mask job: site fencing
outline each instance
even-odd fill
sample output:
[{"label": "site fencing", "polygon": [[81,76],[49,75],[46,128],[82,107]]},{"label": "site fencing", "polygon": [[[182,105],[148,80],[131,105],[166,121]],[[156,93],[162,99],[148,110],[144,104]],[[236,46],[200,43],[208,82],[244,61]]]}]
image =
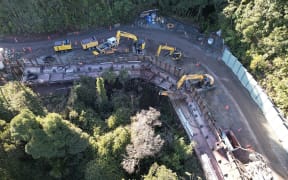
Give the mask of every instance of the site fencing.
[{"label": "site fencing", "polygon": [[241,83],[247,90],[254,101],[262,111],[268,122],[270,126],[271,126],[278,137],[284,149],[288,152],[288,130],[286,126],[285,128],[285,123],[288,123],[287,122],[279,112],[273,103],[262,88],[261,88],[253,77],[247,70],[238,60],[228,49],[225,49],[222,56],[222,60],[233,72],[237,77]]}]

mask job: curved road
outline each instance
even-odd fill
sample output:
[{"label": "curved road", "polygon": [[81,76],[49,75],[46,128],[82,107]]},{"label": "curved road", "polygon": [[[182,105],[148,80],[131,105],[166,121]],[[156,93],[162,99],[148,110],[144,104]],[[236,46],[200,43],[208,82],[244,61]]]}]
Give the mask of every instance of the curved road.
[{"label": "curved road", "polygon": [[[218,60],[220,54],[214,53],[210,53],[197,45],[192,43],[186,33],[179,33],[167,31],[152,29],[124,26],[126,27],[118,27],[122,30],[137,34],[142,38],[145,38],[147,42],[146,45],[147,49],[151,49],[151,52],[147,52],[148,55],[152,55],[156,52],[157,44],[164,43],[178,47],[182,50],[186,58],[177,65],[180,66],[186,70],[186,72],[196,73],[198,72],[191,72],[195,65],[195,61],[199,62],[202,66],[202,67],[215,76],[217,88],[215,91],[209,92],[204,95],[207,103],[215,118],[217,125],[223,128],[229,128],[233,130],[238,138],[243,147],[251,147],[266,157],[271,167],[277,174],[277,179],[288,179],[288,158],[287,154],[278,141],[274,132],[272,132],[267,121],[257,106],[250,97],[246,89],[245,90],[232,72],[224,63]],[[48,40],[30,42],[10,42],[0,42],[0,47],[8,48],[12,48],[20,50],[24,47],[30,47],[33,49],[33,53],[41,49],[42,55],[48,55],[53,53],[52,45],[56,39]],[[69,38],[73,42],[80,42],[80,40],[95,34],[98,39],[105,39],[111,36],[114,36],[116,29],[108,30],[110,29],[102,29],[84,33],[68,35],[65,37],[61,37],[61,39]],[[41,55],[36,53],[35,55]],[[228,108],[223,108],[228,106]]]}]

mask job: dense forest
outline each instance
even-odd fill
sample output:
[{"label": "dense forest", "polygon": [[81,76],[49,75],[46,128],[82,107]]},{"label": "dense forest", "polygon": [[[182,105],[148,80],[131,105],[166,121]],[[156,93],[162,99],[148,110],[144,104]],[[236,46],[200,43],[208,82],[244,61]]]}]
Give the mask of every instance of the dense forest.
[{"label": "dense forest", "polygon": [[32,34],[58,32],[64,32],[74,30],[83,30],[95,27],[101,27],[120,22],[122,23],[131,22],[141,11],[153,8],[158,8],[163,15],[186,18],[199,25],[202,31],[209,33],[210,32],[222,29],[225,42],[264,88],[276,104],[283,112],[287,117],[288,113],[288,73],[287,59],[288,39],[288,4],[287,0],[191,0],[111,0],[104,1],[80,0],[52,0],[48,1],[34,0],[20,1],[22,0],[0,0],[0,35],[11,34]]},{"label": "dense forest", "polygon": [[[70,91],[65,94],[53,94],[46,97],[40,97],[29,88],[17,82],[11,82],[0,88],[0,175],[1,179],[71,179],[119,179],[123,178],[138,179],[174,179],[186,177],[188,172],[195,179],[201,176],[201,171],[193,153],[193,145],[189,144],[182,129],[179,125],[167,99],[158,97],[154,87],[139,80],[128,80],[127,73],[121,72],[119,77],[109,71],[104,74],[103,78],[92,79],[83,77],[80,81],[74,83]],[[81,30],[106,26],[116,23],[131,23],[141,11],[153,8],[158,8],[162,14],[187,19],[198,25],[204,33],[209,33],[221,29],[226,44],[265,89],[275,103],[287,117],[288,113],[288,1],[284,0],[147,0],[103,0],[99,1],[85,0],[52,0],[48,1],[36,0],[0,0],[0,36],[11,35],[30,35]]]},{"label": "dense forest", "polygon": [[219,25],[224,31],[224,39],[233,52],[250,71],[266,91],[276,104],[283,112],[288,117],[288,26],[288,0],[246,0],[236,1],[230,1],[219,17]]},{"label": "dense forest", "polygon": [[85,77],[74,83],[70,90],[52,93],[40,97],[29,88],[17,82],[11,82],[1,87],[0,106],[0,180],[23,179],[84,179],[88,180],[103,179],[173,179],[188,178],[187,173],[194,179],[202,179],[202,169],[193,151],[193,145],[189,141],[169,102],[167,97],[159,97],[158,90],[153,85],[138,79],[130,79],[127,71],[123,70],[118,77],[111,71],[104,72],[103,78],[96,79]]}]

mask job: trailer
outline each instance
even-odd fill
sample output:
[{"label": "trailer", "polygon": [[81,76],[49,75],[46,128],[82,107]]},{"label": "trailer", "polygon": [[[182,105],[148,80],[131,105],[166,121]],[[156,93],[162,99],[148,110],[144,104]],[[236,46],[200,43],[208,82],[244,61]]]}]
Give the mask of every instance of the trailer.
[{"label": "trailer", "polygon": [[95,36],[92,36],[92,37],[85,39],[84,38],[81,42],[81,45],[83,49],[84,50],[91,49],[95,49],[98,45],[99,44],[98,41]]}]

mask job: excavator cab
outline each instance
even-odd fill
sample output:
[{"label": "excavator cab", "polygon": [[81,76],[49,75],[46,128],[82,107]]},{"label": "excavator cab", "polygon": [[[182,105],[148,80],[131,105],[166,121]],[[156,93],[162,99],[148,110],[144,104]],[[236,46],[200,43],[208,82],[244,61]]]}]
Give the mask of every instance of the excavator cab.
[{"label": "excavator cab", "polygon": [[182,57],[182,52],[178,50],[174,47],[166,45],[159,45],[158,50],[157,48],[156,56],[160,56],[161,51],[163,50],[167,50],[169,51],[169,55],[172,59],[173,60],[180,60]]},{"label": "excavator cab", "polygon": [[145,49],[145,45],[146,45],[144,40],[140,39],[142,40],[137,40],[139,41],[135,42],[134,46],[135,46],[136,53],[139,54],[143,54],[143,50]]},{"label": "excavator cab", "polygon": [[172,58],[172,60],[180,60],[182,57],[182,52],[177,50],[175,50],[171,56]]},{"label": "excavator cab", "polygon": [[126,32],[118,30],[116,34],[116,38],[118,46],[120,43],[120,39],[121,37],[125,37],[133,40],[134,44],[133,43],[136,53],[139,54],[143,54],[143,50],[145,49],[145,45],[146,45],[144,40],[140,39],[138,39],[136,35]]},{"label": "excavator cab", "polygon": [[212,89],[214,86],[214,79],[211,75],[207,74],[190,74],[188,75],[183,75],[179,80],[177,83],[177,89],[180,89],[183,85],[185,81],[190,80],[192,81],[192,83],[190,83],[196,87],[196,89],[200,89],[205,90]]}]

